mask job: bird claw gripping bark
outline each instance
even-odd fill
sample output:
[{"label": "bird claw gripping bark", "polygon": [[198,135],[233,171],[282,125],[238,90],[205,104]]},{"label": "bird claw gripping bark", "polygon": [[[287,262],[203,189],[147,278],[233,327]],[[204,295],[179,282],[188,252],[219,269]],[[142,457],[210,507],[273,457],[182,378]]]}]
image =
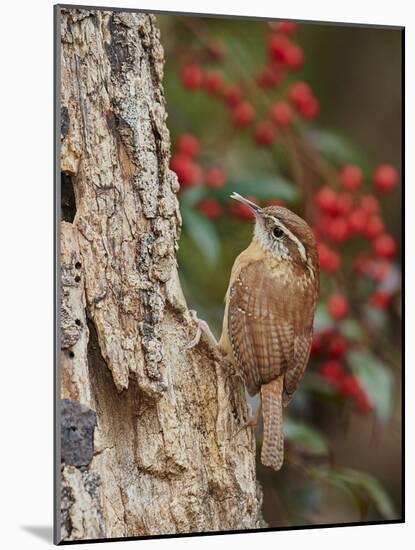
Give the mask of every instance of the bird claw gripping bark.
[{"label": "bird claw gripping bark", "polygon": [[243,377],[241,371],[235,367],[234,363],[227,357],[227,353],[221,348],[210,328],[207,322],[197,317],[197,312],[194,310],[190,310],[191,316],[196,325],[196,333],[193,339],[188,342],[185,346],[186,349],[192,349],[198,345],[203,334],[212,347],[211,352],[212,351],[216,360],[224,369],[228,373],[232,376],[239,377],[243,383]]},{"label": "bird claw gripping bark", "polygon": [[[244,378],[243,373],[233,362],[226,358],[224,359],[227,370],[232,377],[237,378],[245,387],[245,382]],[[248,405],[250,408],[249,404]]]},{"label": "bird claw gripping bark", "polygon": [[194,310],[190,310],[190,313],[193,320],[196,323],[197,329],[196,333],[193,339],[188,342],[185,347],[187,349],[191,349],[199,344],[201,338],[203,333],[211,344],[213,345],[216,349],[218,345],[217,341],[210,328],[206,321],[202,320],[197,317],[197,312]]},{"label": "bird claw gripping bark", "polygon": [[255,429],[258,423],[261,411],[261,404],[258,408],[254,414],[252,408],[248,402],[247,404],[248,412],[248,416],[247,420],[243,423],[232,437],[233,438],[234,438],[242,431],[247,428],[251,428]]}]

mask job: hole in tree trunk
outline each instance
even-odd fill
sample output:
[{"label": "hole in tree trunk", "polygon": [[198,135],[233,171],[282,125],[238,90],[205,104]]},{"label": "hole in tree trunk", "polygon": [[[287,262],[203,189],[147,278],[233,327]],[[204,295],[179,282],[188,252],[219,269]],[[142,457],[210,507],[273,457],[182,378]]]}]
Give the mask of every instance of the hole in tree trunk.
[{"label": "hole in tree trunk", "polygon": [[73,181],[72,176],[66,173],[62,172],[61,175],[61,215],[62,221],[66,221],[72,223],[74,219],[76,212],[76,206],[74,190],[73,185]]}]

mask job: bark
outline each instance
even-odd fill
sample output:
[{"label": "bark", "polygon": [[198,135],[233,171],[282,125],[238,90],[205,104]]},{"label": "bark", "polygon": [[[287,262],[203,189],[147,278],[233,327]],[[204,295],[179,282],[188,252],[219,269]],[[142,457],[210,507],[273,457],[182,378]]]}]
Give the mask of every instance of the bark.
[{"label": "bark", "polygon": [[189,312],[180,287],[176,259],[181,220],[176,194],[179,188],[176,176],[169,168],[170,146],[162,84],[163,52],[154,15],[79,9],[60,9],[61,57],[61,161],[62,181],[61,276],[61,524],[59,540],[71,540],[257,528],[259,524],[260,497],[255,475],[255,442],[251,429],[238,430],[248,417],[242,383],[230,372],[214,345],[204,334],[196,347],[185,349],[198,329]]}]

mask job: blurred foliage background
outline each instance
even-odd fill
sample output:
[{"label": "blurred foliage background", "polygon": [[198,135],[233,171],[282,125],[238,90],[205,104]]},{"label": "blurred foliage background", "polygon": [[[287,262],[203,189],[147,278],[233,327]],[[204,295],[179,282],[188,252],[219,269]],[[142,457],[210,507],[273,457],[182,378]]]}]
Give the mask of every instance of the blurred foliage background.
[{"label": "blurred foliage background", "polygon": [[[180,202],[184,225],[178,254],[181,282],[190,307],[208,322],[216,337],[221,333],[223,302],[234,258],[250,243],[253,223],[249,213],[228,198],[233,190],[262,204],[283,204],[306,218],[318,238],[321,267],[321,296],[316,318],[312,355],[304,381],[285,413],[286,455],[284,468],[278,473],[258,465],[258,477],[264,492],[264,518],[270,526],[321,524],[396,519],[401,515],[401,285],[400,258],[401,234],[401,33],[398,29],[245,20],[241,19],[157,15],[166,59],[164,82],[173,147],[172,166],[181,181]],[[261,426],[256,431],[260,448]]]}]

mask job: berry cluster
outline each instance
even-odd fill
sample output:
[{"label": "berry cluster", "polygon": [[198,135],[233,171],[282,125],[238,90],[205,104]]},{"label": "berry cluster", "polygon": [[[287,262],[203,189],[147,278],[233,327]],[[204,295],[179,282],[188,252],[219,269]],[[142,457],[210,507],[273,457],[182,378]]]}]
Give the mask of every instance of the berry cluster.
[{"label": "berry cluster", "polygon": [[[227,175],[223,168],[218,166],[210,166],[204,169],[200,163],[201,143],[194,135],[188,133],[180,135],[177,141],[174,153],[171,158],[170,167],[176,172],[182,189],[190,188],[199,185],[203,185],[208,189],[219,189],[225,186],[228,180]],[[212,197],[205,197],[198,204],[198,210],[209,219],[216,220],[223,214],[224,208],[220,201]],[[254,217],[251,209],[247,206],[239,202],[233,201],[227,204],[227,212],[240,220],[251,221]],[[247,198],[258,205],[267,206],[274,205],[285,206],[285,202],[278,199],[269,199],[261,202],[254,196],[247,196]]]},{"label": "berry cluster", "polygon": [[[348,371],[344,364],[348,351],[352,348],[352,343],[335,328],[331,328],[320,333],[315,334],[312,342],[311,353],[314,358],[320,359],[319,373],[333,388],[340,397],[353,400],[357,408],[360,412],[367,413],[374,409],[374,404],[356,376]],[[340,294],[331,294],[327,300],[327,309],[332,318],[336,321],[340,321],[348,317],[350,313],[350,309],[348,301],[346,297]]]},{"label": "berry cluster", "polygon": [[[182,190],[199,185],[203,185],[209,189],[218,189],[224,186],[227,182],[227,175],[223,168],[219,166],[210,166],[203,168],[200,162],[201,146],[201,142],[192,134],[186,133],[179,136],[177,141],[174,154],[172,156],[170,164],[171,169],[176,172]],[[223,206],[216,198],[206,197],[199,202],[198,207],[199,211],[205,216],[210,219],[215,220],[219,218],[223,211]]]},{"label": "berry cluster", "polygon": [[[181,81],[186,90],[203,92],[222,102],[229,110],[231,120],[236,128],[251,130],[254,143],[259,147],[270,147],[276,142],[279,132],[284,132],[293,127],[298,118],[312,120],[319,114],[320,106],[309,84],[301,81],[293,81],[288,86],[284,86],[288,73],[292,73],[301,68],[304,62],[304,54],[302,48],[294,40],[292,35],[296,33],[298,25],[292,23],[282,24],[270,23],[267,39],[267,62],[260,70],[256,77],[247,83],[245,79],[234,81],[224,78],[223,73],[216,68],[211,68],[212,57],[198,53],[191,61],[187,61],[181,68]],[[219,56],[214,56],[214,62],[226,60],[225,48],[216,44],[215,48],[223,53]],[[212,50],[212,44],[207,44],[207,50]]]},{"label": "berry cluster", "polygon": [[223,187],[227,181],[227,175],[223,168],[216,166],[209,166],[204,170],[201,166],[199,159],[201,151],[201,143],[195,136],[189,133],[186,133],[181,135],[177,141],[175,151],[171,159],[170,166],[172,170],[176,172],[182,189],[196,186],[204,183],[208,188],[215,189]]},{"label": "berry cluster", "polygon": [[358,410],[363,413],[370,413],[374,408],[373,402],[361,385],[359,378],[347,371],[339,360],[333,359],[326,359],[320,366],[319,371],[321,375],[335,390],[342,398],[353,400]]},{"label": "berry cluster", "polygon": [[[391,271],[392,262],[397,254],[397,245],[394,239],[386,230],[386,225],[381,213],[380,201],[372,192],[387,193],[398,185],[398,173],[392,166],[382,165],[376,168],[372,177],[370,194],[361,192],[364,185],[364,177],[361,169],[354,165],[346,165],[339,171],[335,180],[337,187],[325,185],[319,188],[314,195],[315,210],[315,233],[317,237],[321,269],[328,273],[336,273],[341,269],[342,245],[354,239],[363,239],[369,243],[369,250],[358,254],[354,261],[355,272],[380,284],[384,283]],[[391,293],[377,289],[369,299],[374,308],[385,309],[392,304],[393,298]],[[334,312],[333,317],[338,318]]]},{"label": "berry cluster", "polygon": [[200,153],[201,146],[199,140],[191,134],[182,134],[179,139],[176,146],[176,152],[172,156],[170,166],[172,170],[176,172],[177,175],[182,188],[192,187],[202,182],[202,171],[197,159]]}]

